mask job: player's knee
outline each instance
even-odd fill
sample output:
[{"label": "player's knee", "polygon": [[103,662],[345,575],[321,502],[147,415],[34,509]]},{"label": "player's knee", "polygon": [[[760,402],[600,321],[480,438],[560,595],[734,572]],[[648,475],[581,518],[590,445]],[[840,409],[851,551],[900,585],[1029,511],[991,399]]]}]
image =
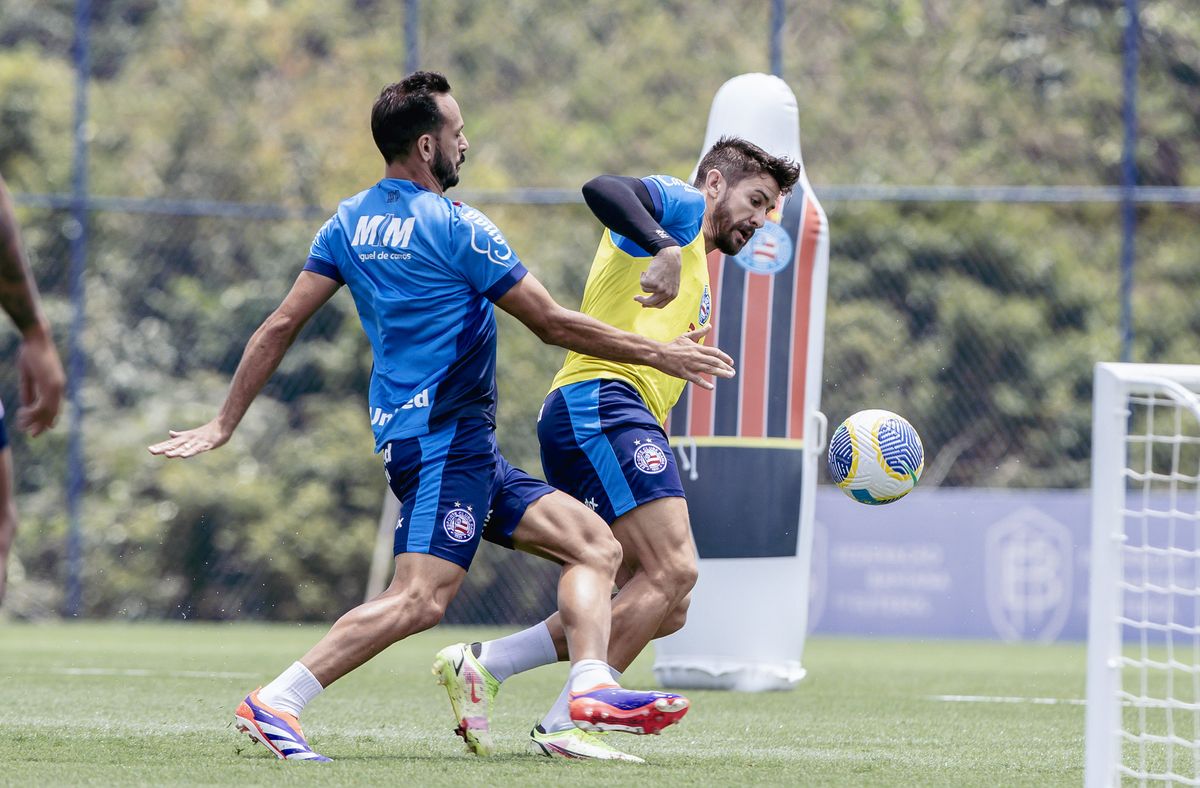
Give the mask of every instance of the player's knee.
[{"label": "player's knee", "polygon": [[655,635],[657,639],[674,633],[682,629],[687,619],[687,613],[690,606],[690,601],[691,597],[689,593],[682,598],[667,614],[663,619],[658,630]]},{"label": "player's knee", "polygon": [[621,545],[607,528],[594,530],[581,540],[577,547],[577,562],[594,568],[601,571],[615,575],[621,564],[623,555]]},{"label": "player's knee", "polygon": [[[644,609],[655,609],[660,611],[663,617],[664,625],[667,618],[674,616],[678,617],[678,623],[672,631],[681,628],[686,619],[687,601],[697,578],[697,572],[694,562],[679,562],[661,565],[652,571],[643,571],[649,583],[642,593],[642,604]],[[660,632],[657,637],[662,636],[668,632]]]},{"label": "player's knee", "polygon": [[420,632],[431,628],[440,623],[445,612],[445,606],[437,600],[431,596],[423,596],[414,603],[412,623],[414,632]]},{"label": "player's knee", "polygon": [[681,560],[667,562],[651,575],[654,584],[671,603],[674,608],[690,594],[698,579],[698,570],[694,560]]},{"label": "player's knee", "polygon": [[680,601],[689,597],[691,592],[694,588],[698,579],[698,567],[694,561],[689,561],[687,565],[680,568],[676,576],[676,587],[683,595]]},{"label": "player's knee", "polygon": [[599,558],[605,571],[611,572],[614,576],[621,565],[623,558],[623,551],[619,542],[609,531],[605,537],[597,548],[599,554]]},{"label": "player's knee", "polygon": [[405,589],[390,599],[390,628],[397,639],[432,628],[440,622],[445,612],[445,605],[432,594],[422,589]]}]

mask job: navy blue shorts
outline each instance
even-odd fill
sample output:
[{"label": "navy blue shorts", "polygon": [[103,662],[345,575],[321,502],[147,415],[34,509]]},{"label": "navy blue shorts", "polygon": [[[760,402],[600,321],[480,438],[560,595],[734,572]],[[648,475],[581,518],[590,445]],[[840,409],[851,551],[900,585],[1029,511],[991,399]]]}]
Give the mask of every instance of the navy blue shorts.
[{"label": "navy blue shorts", "polygon": [[551,392],[544,402],[537,426],[543,469],[549,483],[588,505],[610,524],[637,506],[665,497],[685,497],[675,461],[667,437],[634,388],[623,381],[596,379],[564,386]]},{"label": "navy blue shorts", "polygon": [[555,490],[509,463],[497,450],[493,425],[482,419],[468,418],[449,423],[425,435],[388,442],[383,448],[385,471],[391,488],[401,503],[401,513],[395,530],[394,553],[428,553],[468,569],[482,538],[511,549],[513,533],[530,503]]},{"label": "navy blue shorts", "polygon": [[9,445],[9,441],[4,418],[5,414],[3,403],[0,401],[0,451],[4,450]]}]

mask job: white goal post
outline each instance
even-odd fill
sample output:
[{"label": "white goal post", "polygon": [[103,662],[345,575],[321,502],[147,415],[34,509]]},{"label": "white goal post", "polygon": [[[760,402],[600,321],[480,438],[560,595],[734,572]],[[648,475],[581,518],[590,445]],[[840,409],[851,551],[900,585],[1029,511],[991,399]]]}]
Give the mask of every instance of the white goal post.
[{"label": "white goal post", "polygon": [[1200,785],[1200,397],[1200,366],[1099,363],[1094,374],[1092,452],[1092,534],[1089,601],[1085,784],[1091,788],[1131,782]]}]

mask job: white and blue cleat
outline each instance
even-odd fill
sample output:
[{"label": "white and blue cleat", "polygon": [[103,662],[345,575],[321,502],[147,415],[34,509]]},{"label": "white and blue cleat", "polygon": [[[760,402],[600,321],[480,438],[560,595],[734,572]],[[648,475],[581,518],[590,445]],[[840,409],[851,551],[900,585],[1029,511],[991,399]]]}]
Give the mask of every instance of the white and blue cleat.
[{"label": "white and blue cleat", "polygon": [[304,760],[328,763],[331,759],[313,751],[306,740],[295,716],[271,708],[258,699],[258,689],[244,698],[235,713],[235,725],[238,730],[269,749],[280,760]]}]

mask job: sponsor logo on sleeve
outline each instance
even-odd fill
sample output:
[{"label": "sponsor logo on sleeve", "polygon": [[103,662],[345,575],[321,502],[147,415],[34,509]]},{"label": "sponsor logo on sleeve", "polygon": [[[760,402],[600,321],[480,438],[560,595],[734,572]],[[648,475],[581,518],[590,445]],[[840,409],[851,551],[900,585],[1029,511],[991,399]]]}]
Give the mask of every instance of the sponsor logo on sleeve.
[{"label": "sponsor logo on sleeve", "polygon": [[486,256],[490,262],[500,265],[508,265],[513,255],[512,251],[505,238],[496,225],[487,218],[481,211],[464,205],[460,216],[468,222],[471,233],[471,249],[477,253]]}]

